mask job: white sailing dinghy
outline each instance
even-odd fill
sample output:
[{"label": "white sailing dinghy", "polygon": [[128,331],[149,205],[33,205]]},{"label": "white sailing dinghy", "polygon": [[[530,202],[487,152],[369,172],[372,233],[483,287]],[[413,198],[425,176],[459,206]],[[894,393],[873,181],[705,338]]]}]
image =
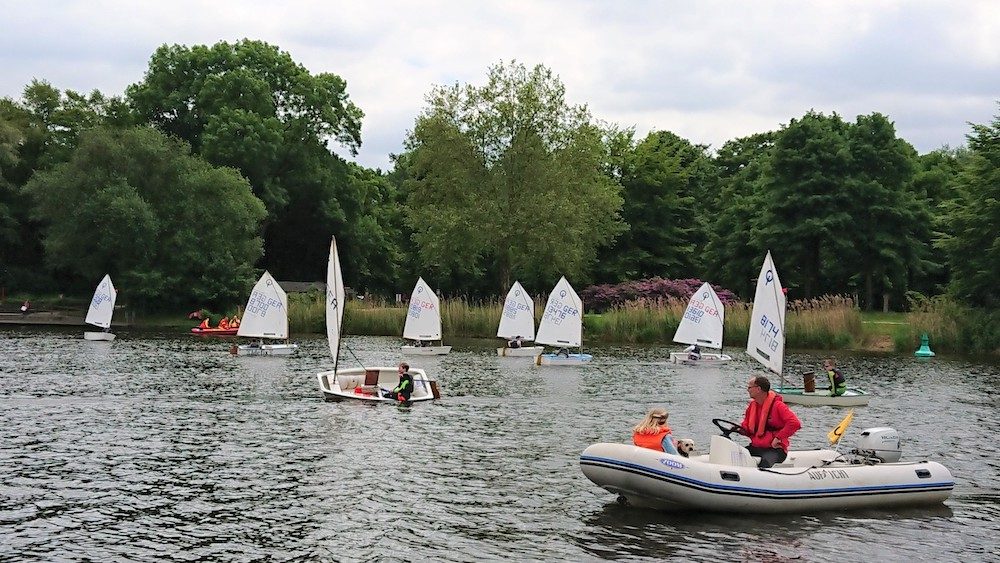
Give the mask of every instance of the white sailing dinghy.
[{"label": "white sailing dinghy", "polygon": [[[258,342],[236,346],[236,355],[259,356],[290,355],[298,349],[298,344],[288,342],[287,294],[266,270],[251,291],[237,334],[242,337],[258,339]],[[265,343],[265,340],[277,341],[284,340],[284,342]]]},{"label": "white sailing dinghy", "polygon": [[[535,342],[560,347],[560,352],[540,354],[536,358],[536,365],[578,365],[591,361],[594,356],[582,353],[582,329],[583,305],[580,299],[565,277],[561,277],[549,296]],[[580,352],[570,353],[569,348],[578,348]]]},{"label": "white sailing dinghy", "polygon": [[95,290],[85,321],[86,323],[105,329],[101,331],[84,331],[85,340],[100,341],[112,341],[117,337],[110,330],[117,293],[109,275],[105,275]]},{"label": "white sailing dinghy", "polygon": [[674,342],[719,350],[719,353],[700,352],[700,357],[694,357],[687,351],[670,353],[671,362],[692,365],[715,365],[731,361],[731,356],[722,353],[723,342],[724,308],[713,288],[706,282],[692,295],[679,325],[673,338]]},{"label": "white sailing dinghy", "polygon": [[750,328],[746,352],[768,369],[779,376],[780,383],[772,385],[772,389],[782,396],[783,402],[791,404],[845,406],[863,406],[869,403],[869,394],[863,390],[850,387],[842,396],[830,396],[830,389],[819,389],[809,392],[803,387],[794,387],[786,386],[782,375],[785,337],[786,298],[770,253],[768,250],[757,281],[750,321]]},{"label": "white sailing dinghy", "polygon": [[542,354],[544,346],[526,346],[522,343],[519,347],[511,347],[509,343],[517,338],[519,342],[532,342],[535,338],[534,311],[534,301],[516,280],[506,296],[496,337],[502,338],[508,341],[508,346],[497,348],[498,356],[532,357]]},{"label": "white sailing dinghy", "polygon": [[[440,306],[440,302],[437,296],[421,277],[416,284],[411,295],[403,333],[403,339],[415,341],[417,345],[404,345],[400,348],[404,354],[415,355],[444,355],[450,353],[452,346],[443,346],[442,337]],[[432,341],[438,341],[440,345],[434,346]]]},{"label": "white sailing dinghy", "polygon": [[[329,349],[334,360],[334,366],[332,370],[320,372],[317,376],[321,391],[326,401],[359,400],[370,402],[398,403],[395,399],[383,396],[381,389],[393,389],[399,382],[397,367],[378,367],[338,368],[340,344],[342,336],[343,314],[346,295],[343,282],[336,239],[332,237],[328,264],[326,302],[326,320]],[[441,398],[435,381],[428,379],[424,370],[412,368],[409,371],[413,378],[414,388],[410,398],[411,403]]]}]

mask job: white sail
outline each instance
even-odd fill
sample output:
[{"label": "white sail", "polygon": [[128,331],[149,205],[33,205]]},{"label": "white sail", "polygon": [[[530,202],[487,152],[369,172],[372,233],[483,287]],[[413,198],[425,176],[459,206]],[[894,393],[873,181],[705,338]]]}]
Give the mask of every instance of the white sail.
[{"label": "white sail", "polygon": [[109,275],[105,275],[97,287],[93,296],[85,321],[86,323],[103,328],[110,328],[116,299],[117,292]]},{"label": "white sail", "polygon": [[579,347],[582,343],[582,326],[583,306],[581,301],[576,293],[564,276],[559,281],[549,296],[543,316],[535,339],[537,343],[563,347]]},{"label": "white sail", "polygon": [[326,295],[326,322],[329,348],[335,363],[334,372],[339,358],[339,349],[342,331],[344,309],[346,302],[346,297],[342,275],[338,249],[335,237],[331,237],[331,242],[328,263]]},{"label": "white sail", "polygon": [[422,278],[419,278],[412,292],[402,338],[413,340],[441,340],[442,336],[439,298],[435,294]]},{"label": "white sail", "polygon": [[673,338],[674,342],[686,344],[695,344],[709,348],[722,349],[722,343],[724,320],[724,309],[716,294],[710,284],[706,282],[693,294]]},{"label": "white sail", "polygon": [[535,336],[534,315],[534,302],[519,282],[515,281],[508,293],[505,300],[500,322],[497,333],[498,337],[509,339],[520,336],[526,341],[533,341]]},{"label": "white sail", "polygon": [[778,375],[782,373],[785,338],[784,325],[786,306],[786,298],[769,251],[768,251],[757,281],[750,322],[750,327],[747,345],[747,353],[758,361],[764,366]]},{"label": "white sail", "polygon": [[244,311],[237,334],[241,336],[255,338],[288,339],[287,296],[285,292],[269,272],[265,271],[252,290]]}]

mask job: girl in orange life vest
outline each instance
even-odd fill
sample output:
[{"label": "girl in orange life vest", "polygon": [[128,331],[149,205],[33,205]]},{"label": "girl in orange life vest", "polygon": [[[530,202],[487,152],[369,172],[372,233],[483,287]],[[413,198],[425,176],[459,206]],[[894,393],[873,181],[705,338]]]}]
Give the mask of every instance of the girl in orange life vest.
[{"label": "girl in orange life vest", "polygon": [[741,433],[751,438],[751,445],[747,448],[751,455],[761,457],[757,467],[766,468],[786,460],[789,445],[789,439],[801,426],[801,422],[783,401],[780,395],[771,390],[769,380],[763,376],[755,376],[748,381],[747,388],[750,399],[741,427]]},{"label": "girl in orange life vest", "polygon": [[654,408],[648,412],[643,420],[633,428],[633,443],[637,446],[643,447],[679,456],[671,434],[671,430],[667,424],[668,412],[661,408]]}]

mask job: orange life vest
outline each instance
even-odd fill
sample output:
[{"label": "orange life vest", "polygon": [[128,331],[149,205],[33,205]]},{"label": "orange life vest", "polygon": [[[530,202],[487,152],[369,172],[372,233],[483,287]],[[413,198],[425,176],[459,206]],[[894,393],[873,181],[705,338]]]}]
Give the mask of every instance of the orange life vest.
[{"label": "orange life vest", "polygon": [[663,452],[662,441],[664,436],[671,433],[670,427],[663,425],[660,430],[654,433],[633,433],[633,441],[636,446],[647,448]]},{"label": "orange life vest", "polygon": [[228,320],[229,319],[224,317],[220,322],[218,327],[216,328],[223,329],[230,329]]},{"label": "orange life vest", "polygon": [[762,406],[753,400],[750,405],[748,421],[750,425],[751,436],[763,437],[766,431],[766,424],[771,411],[772,406],[776,398],[776,393],[772,390],[768,392]]},{"label": "orange life vest", "polygon": [[209,319],[205,318],[199,326],[199,328],[205,329],[210,328],[209,325]]}]

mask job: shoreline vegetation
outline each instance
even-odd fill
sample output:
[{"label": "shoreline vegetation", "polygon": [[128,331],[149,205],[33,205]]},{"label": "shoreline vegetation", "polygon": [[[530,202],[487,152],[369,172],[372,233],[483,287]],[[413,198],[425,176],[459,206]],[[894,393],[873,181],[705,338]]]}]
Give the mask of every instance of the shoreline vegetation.
[{"label": "shoreline vegetation", "polygon": [[[968,332],[976,330],[975,315],[951,301],[941,299],[921,305],[917,311],[909,313],[863,313],[849,297],[828,296],[816,299],[789,301],[786,320],[786,346],[791,349],[844,350],[911,353],[918,348],[921,334],[928,333],[933,349],[943,352],[1000,354],[995,334],[978,340],[968,338]],[[664,344],[670,343],[686,307],[686,301],[658,299],[633,301],[599,313],[586,313],[584,317],[584,343]],[[491,302],[470,302],[463,299],[442,299],[441,307],[444,338],[495,338],[503,304],[502,299]],[[403,305],[376,300],[352,300],[347,303],[344,319],[344,330],[346,334],[378,336],[401,336],[407,309]],[[289,322],[291,333],[325,333],[325,304],[323,295],[318,293],[289,296]],[[751,303],[734,303],[725,308],[724,341],[725,347],[743,347],[748,339]],[[536,304],[536,326],[544,309],[544,302]]]},{"label": "shoreline vegetation", "polygon": [[[920,303],[909,313],[863,313],[849,297],[828,296],[816,299],[789,301],[786,320],[786,345],[788,349],[851,350],[878,352],[911,353],[919,347],[920,337],[925,333],[929,336],[932,349],[937,352],[1000,356],[1000,314],[970,310],[946,298],[936,298]],[[639,299],[596,313],[586,313],[584,317],[584,344],[670,344],[687,303],[676,299]],[[443,333],[446,338],[471,338],[494,339],[502,308],[502,300],[474,302],[463,299],[441,299]],[[372,336],[400,336],[407,312],[405,305],[376,299],[348,301],[344,318],[346,334]],[[325,297],[321,292],[289,293],[289,325],[291,334],[325,334]],[[738,302],[725,306],[724,343],[726,347],[743,348],[748,335],[751,304]],[[126,314],[130,326],[188,329],[199,322],[187,319],[187,313]],[[42,309],[75,310],[79,308],[78,300],[63,299],[50,303],[44,298],[36,302]],[[206,311],[214,326],[222,317],[241,313],[235,309],[220,313]],[[536,326],[544,308],[544,302],[536,302]],[[116,313],[115,324],[125,321]]]}]

